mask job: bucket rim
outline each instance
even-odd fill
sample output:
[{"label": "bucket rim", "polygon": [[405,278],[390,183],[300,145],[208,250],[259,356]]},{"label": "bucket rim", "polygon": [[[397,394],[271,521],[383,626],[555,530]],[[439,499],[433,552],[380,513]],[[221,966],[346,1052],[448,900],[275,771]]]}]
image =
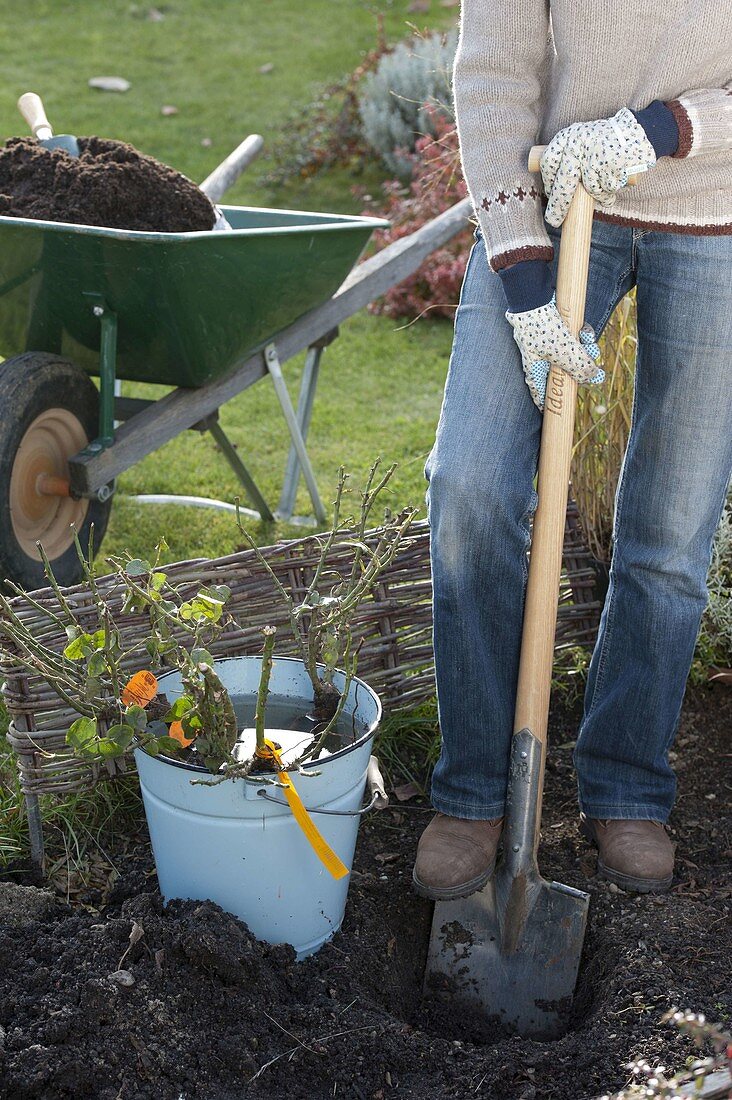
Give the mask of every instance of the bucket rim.
[{"label": "bucket rim", "polygon": [[[353,676],[351,683],[364,688],[372,697],[376,705],[376,716],[363,735],[351,744],[329,755],[322,760],[311,760],[302,765],[303,770],[325,766],[331,761],[335,761],[364,746],[374,738],[383,714],[383,708],[380,697],[374,688],[359,676]],[[154,755],[147,753],[140,746],[136,746],[135,752],[143,752],[151,761],[156,761],[189,771],[205,774],[212,774],[205,766],[175,759],[161,753]],[[261,661],[260,655],[242,654],[214,659],[214,667],[231,662],[248,661],[246,660]],[[274,659],[278,662],[285,662],[305,668],[303,661],[295,657],[281,657],[275,654]],[[157,677],[159,684],[167,677],[178,674],[178,670],[171,669]],[[335,668],[335,672],[345,676],[344,670]],[[325,665],[318,663],[316,668],[324,669]]]}]

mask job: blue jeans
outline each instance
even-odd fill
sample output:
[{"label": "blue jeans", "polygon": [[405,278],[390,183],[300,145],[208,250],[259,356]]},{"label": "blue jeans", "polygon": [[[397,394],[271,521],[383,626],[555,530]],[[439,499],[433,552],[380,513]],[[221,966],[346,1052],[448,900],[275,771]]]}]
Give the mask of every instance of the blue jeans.
[{"label": "blue jeans", "polygon": [[[575,756],[581,809],[590,817],[666,820],[675,799],[675,777],[668,760],[706,597],[706,574],[732,468],[732,236],[701,236],[633,229],[596,221],[593,230],[586,317],[599,335],[622,296],[637,285],[638,347],[632,427],[617,492],[609,589],[591,662]],[[471,252],[455,320],[454,340],[436,440],[425,467],[434,590],[434,642],[442,752],[434,773],[431,799],[436,809],[458,818],[491,819],[503,814],[519,657],[530,519],[538,501],[533,487],[542,421],[526,386],[499,279],[488,265],[483,240],[477,239]],[[557,247],[560,233],[550,229]]]}]

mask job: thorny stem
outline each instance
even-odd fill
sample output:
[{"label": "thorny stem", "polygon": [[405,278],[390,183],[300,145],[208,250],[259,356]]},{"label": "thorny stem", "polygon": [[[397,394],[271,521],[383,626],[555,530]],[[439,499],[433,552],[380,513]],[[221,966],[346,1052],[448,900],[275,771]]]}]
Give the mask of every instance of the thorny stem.
[{"label": "thorny stem", "polygon": [[237,526],[241,535],[246,541],[249,548],[253,551],[258,562],[263,567],[270,577],[286,607],[294,639],[297,645],[300,657],[305,667],[309,669],[306,650],[299,621],[295,613],[293,599],[282,584],[267,560],[257,545],[241,523],[239,502],[237,499],[236,504]]},{"label": "thorny stem", "polygon": [[112,683],[114,699],[120,700],[122,690],[118,672],[117,662],[112,651],[112,631],[115,625],[112,618],[110,610],[101,597],[93,572],[93,548],[94,528],[93,523],[90,528],[88,554],[88,560],[84,553],[75,526],[73,530],[74,544],[81,567],[97,610],[98,620],[104,631],[104,643],[103,650],[106,664]]},{"label": "thorny stem", "polygon": [[61,606],[63,607],[71,622],[77,629],[81,630],[81,626],[68,601],[62,591],[55,577],[52,567],[42,543],[39,540],[36,545],[44,565],[44,570],[51,586]]},{"label": "thorny stem", "polygon": [[315,757],[323,746],[329,734],[338,722],[345,705],[356,670],[358,653],[362,643],[360,642],[351,660],[350,653],[352,641],[348,633],[343,657],[345,668],[345,677],[343,689],[340,695],[336,709],[325,727],[320,733],[317,740],[291,765],[298,768],[306,761]]},{"label": "thorny stem", "polygon": [[307,591],[305,599],[302,603],[307,603],[318,589],[318,585],[327,557],[340,526],[340,511],[343,495],[348,477],[342,465],[339,470],[338,481],[333,509],[333,517],[330,530],[325,543],[321,548],[320,556],[312,579]]},{"label": "thorny stem", "polygon": [[264,638],[264,644],[255,715],[255,734],[257,750],[265,750],[265,718],[266,706],[272,669],[272,658],[275,642],[276,628],[272,626],[265,626],[262,631]]}]

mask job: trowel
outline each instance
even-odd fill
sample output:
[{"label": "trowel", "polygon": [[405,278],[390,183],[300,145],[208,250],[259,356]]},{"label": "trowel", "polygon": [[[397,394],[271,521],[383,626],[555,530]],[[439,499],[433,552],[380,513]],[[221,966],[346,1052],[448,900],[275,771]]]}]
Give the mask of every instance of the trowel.
[{"label": "trowel", "polygon": [[[537,864],[555,631],[574,425],[577,383],[565,371],[552,367],[548,380],[539,459],[538,504],[532,535],[513,737],[511,744],[502,858],[493,878],[479,891],[465,898],[435,903],[425,978],[425,995],[444,998],[488,1024],[531,1038],[550,1039],[562,1036],[569,1022],[587,921],[589,895],[583,891],[542,878]],[[575,335],[583,324],[593,216],[593,200],[580,184],[563,225],[558,270],[556,300],[560,314]],[[543,147],[531,149],[529,171],[538,171]]]},{"label": "trowel", "polygon": [[70,156],[78,157],[80,152],[77,140],[75,136],[65,134],[54,136],[52,128],[47,118],[41,98],[34,92],[25,92],[18,100],[17,105],[20,112],[30,127],[32,132],[40,144],[47,149],[64,149]]}]

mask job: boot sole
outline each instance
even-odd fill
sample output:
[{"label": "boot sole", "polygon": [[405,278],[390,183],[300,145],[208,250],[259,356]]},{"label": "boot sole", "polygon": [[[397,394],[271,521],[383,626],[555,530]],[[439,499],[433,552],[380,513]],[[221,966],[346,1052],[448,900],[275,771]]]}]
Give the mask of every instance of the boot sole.
[{"label": "boot sole", "polygon": [[633,893],[662,893],[667,892],[673,882],[673,873],[662,879],[651,879],[627,875],[605,865],[599,854],[599,848],[593,830],[582,821],[579,828],[580,834],[598,850],[597,872],[606,880],[613,883],[625,891]]},{"label": "boot sole", "polygon": [[485,886],[494,873],[496,860],[495,859],[489,868],[474,878],[464,883],[451,887],[430,887],[421,882],[413,870],[412,881],[415,892],[421,896],[434,901],[443,901],[456,900],[467,897],[481,889]]}]

